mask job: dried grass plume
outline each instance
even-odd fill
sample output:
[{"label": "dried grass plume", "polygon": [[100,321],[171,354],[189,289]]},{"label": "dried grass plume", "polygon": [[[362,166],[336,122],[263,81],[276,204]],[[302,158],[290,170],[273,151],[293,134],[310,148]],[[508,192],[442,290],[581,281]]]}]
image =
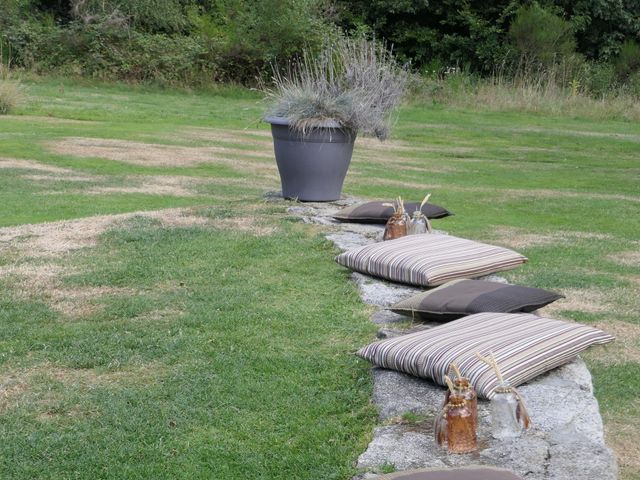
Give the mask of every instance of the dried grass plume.
[{"label": "dried grass plume", "polygon": [[391,51],[383,44],[363,38],[354,39],[342,38],[326,45],[325,50],[314,56],[307,50],[299,62],[291,63],[285,72],[274,71],[273,86],[266,90],[267,97],[272,103],[267,115],[286,118],[293,129],[302,132],[325,126],[330,120],[353,132],[374,136],[382,140],[389,136],[393,112],[399,105],[405,93],[409,75],[408,70],[398,65]]}]

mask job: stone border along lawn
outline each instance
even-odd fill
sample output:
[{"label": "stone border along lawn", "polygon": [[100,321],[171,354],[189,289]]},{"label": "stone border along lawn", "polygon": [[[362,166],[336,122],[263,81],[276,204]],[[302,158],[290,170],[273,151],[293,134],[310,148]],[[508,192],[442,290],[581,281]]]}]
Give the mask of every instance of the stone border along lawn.
[{"label": "stone border along lawn", "polygon": [[[357,466],[362,472],[353,480],[378,478],[377,472],[393,469],[397,471],[427,467],[456,467],[480,464],[507,468],[527,479],[538,480],[575,480],[584,479],[613,480],[617,478],[617,464],[613,452],[605,445],[602,420],[593,390],[591,376],[584,362],[579,358],[519,387],[532,417],[533,427],[515,441],[496,441],[490,438],[488,401],[479,399],[479,451],[469,455],[449,455],[434,445],[432,427],[433,418],[439,412],[444,393],[442,388],[430,382],[391,370],[373,367],[374,385],[373,399],[382,424],[375,429],[371,443],[358,459]],[[380,240],[384,226],[378,225],[337,222],[331,216],[340,208],[360,202],[354,198],[347,198],[333,203],[305,203],[289,207],[286,211],[301,218],[306,223],[324,225],[327,231],[326,237],[343,251]],[[381,327],[378,336],[383,338],[422,328],[429,328],[438,324],[421,324],[407,330],[407,318],[383,308],[422,290],[379,280],[354,272],[351,277],[358,285],[364,302],[377,308],[370,320]],[[506,282],[504,278],[493,275],[487,279]],[[396,329],[385,328],[396,323]],[[267,197],[276,200],[272,193]]]}]

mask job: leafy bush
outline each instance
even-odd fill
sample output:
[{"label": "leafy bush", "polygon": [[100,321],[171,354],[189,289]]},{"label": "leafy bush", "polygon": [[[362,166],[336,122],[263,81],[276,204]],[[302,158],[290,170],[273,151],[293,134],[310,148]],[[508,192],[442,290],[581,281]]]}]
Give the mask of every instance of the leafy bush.
[{"label": "leafy bush", "polygon": [[86,24],[93,23],[104,23],[110,21],[116,24],[125,24],[129,28],[141,32],[173,34],[171,33],[183,33],[187,31],[190,25],[186,12],[186,4],[190,3],[177,0],[138,0],[125,2],[116,0],[69,0],[69,10],[73,18]]},{"label": "leafy bush", "polygon": [[214,11],[201,9],[196,15],[192,9],[191,18],[199,33],[210,47],[211,57],[217,64],[225,79],[250,84],[255,83],[258,77],[267,77],[273,64],[283,67],[293,58],[302,54],[303,49],[318,51],[326,40],[337,36],[335,29],[324,17],[323,2],[319,0],[282,0],[276,1],[221,0]]},{"label": "leafy bush", "polygon": [[[508,54],[509,42],[507,36],[509,27],[520,5],[531,4],[530,0],[489,0],[478,2],[463,0],[421,1],[413,0],[334,0],[338,10],[337,23],[348,31],[364,31],[386,39],[393,44],[399,58],[411,61],[420,71],[435,58],[448,66],[457,66],[472,72],[491,73]],[[640,38],[640,2],[632,0],[540,0],[540,4],[558,17],[570,22],[577,40],[577,51],[589,60],[610,61],[616,56],[623,38]]]},{"label": "leafy bush", "polygon": [[557,6],[563,17],[572,23],[577,41],[578,51],[588,59],[603,62],[611,62],[619,52],[622,41],[626,38],[640,38],[640,2],[633,0],[546,0],[542,3],[546,5],[551,4]]},{"label": "leafy bush", "polygon": [[[640,2],[635,0],[541,0],[539,5],[528,0],[488,0],[480,3],[463,0],[421,1],[415,0],[0,0],[0,55],[4,63],[45,73],[51,72],[132,81],[196,84],[224,81],[254,85],[257,78],[268,79],[272,63],[282,68],[305,49],[317,53],[326,39],[335,39],[345,31],[352,35],[364,33],[393,43],[395,54],[400,61],[411,63],[412,69],[423,73],[436,70],[440,76],[454,68],[484,76],[494,75],[531,76],[540,69],[546,78],[546,69],[563,62],[562,86],[575,80],[583,85],[598,84],[594,91],[602,91],[602,75],[592,81],[585,74],[584,59],[615,65],[617,78],[611,85],[631,82],[634,77],[637,44],[623,39],[640,39]],[[578,55],[571,55],[575,45]]]},{"label": "leafy bush", "polygon": [[190,83],[199,73],[211,80],[214,76],[214,70],[200,63],[200,56],[205,52],[198,39],[186,36],[171,36],[163,34],[146,34],[133,31],[128,37],[96,28],[87,29],[85,26],[75,37],[66,40],[67,47],[60,52],[64,54],[73,50],[72,43],[77,40],[81,43],[75,47],[80,52],[72,59],[60,58],[59,64],[64,65],[76,64],[82,74],[99,78],[115,78],[130,81],[153,81],[161,83]]},{"label": "leafy bush", "polygon": [[395,52],[401,61],[410,61],[415,70],[422,71],[435,59],[447,67],[460,67],[466,70],[488,72],[507,55],[508,46],[504,40],[504,34],[513,13],[512,2],[502,0],[479,2],[470,2],[466,0],[445,0],[436,2],[405,0],[335,0],[338,10],[338,24],[349,32],[368,32],[393,44]]},{"label": "leafy bush", "polygon": [[300,64],[293,64],[286,74],[275,73],[274,89],[268,92],[273,104],[268,115],[288,118],[291,127],[303,133],[307,130],[323,126],[327,120],[337,121],[341,126],[354,132],[359,132],[383,139],[387,137],[390,129],[390,114],[399,104],[406,89],[408,74],[406,70],[398,66],[390,51],[382,44],[362,39],[341,39],[331,44],[317,56],[306,54]]},{"label": "leafy bush", "polygon": [[623,82],[637,72],[640,72],[640,44],[631,40],[626,40],[622,45],[619,53],[614,63],[615,71],[619,80]]},{"label": "leafy bush", "polygon": [[617,84],[615,70],[612,64],[601,62],[599,63],[591,63],[586,78],[586,85],[589,92],[590,93],[595,96],[601,96],[612,90]]},{"label": "leafy bush", "polygon": [[550,65],[562,58],[569,56],[575,52],[576,43],[573,33],[572,25],[567,21],[545,9],[536,3],[527,6],[523,6],[519,8],[509,30],[509,37],[516,49],[530,62],[538,62],[544,65]]},{"label": "leafy bush", "polygon": [[5,38],[11,49],[13,64],[43,73],[55,72],[96,78],[132,81],[149,81],[172,84],[183,83],[209,83],[216,78],[215,64],[207,61],[205,46],[198,37],[178,35],[154,34],[126,30],[106,23],[84,24],[80,22],[73,22],[64,28],[57,26],[46,28],[30,21],[10,28],[5,34]]},{"label": "leafy bush", "polygon": [[334,27],[324,19],[324,0],[283,0],[276,2],[244,0],[134,0],[126,2],[119,0],[0,0],[0,43],[5,44],[14,65],[40,71],[84,75],[108,79],[196,84],[224,81],[255,83],[257,77],[269,75],[271,63],[283,65],[306,47],[316,51],[325,39],[337,36]]}]

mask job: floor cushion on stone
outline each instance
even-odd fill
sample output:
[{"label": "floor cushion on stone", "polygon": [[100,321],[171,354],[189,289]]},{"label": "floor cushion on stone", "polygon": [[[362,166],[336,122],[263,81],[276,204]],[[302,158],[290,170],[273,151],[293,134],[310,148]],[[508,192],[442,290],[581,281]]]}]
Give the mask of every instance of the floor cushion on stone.
[{"label": "floor cushion on stone", "polygon": [[504,379],[515,387],[545,372],[568,362],[591,345],[608,343],[615,338],[600,330],[585,325],[542,317],[531,314],[479,313],[422,331],[372,343],[358,351],[357,355],[380,367],[399,371],[423,378],[430,379],[441,385],[445,385],[444,376],[448,374],[451,363],[456,363],[464,376],[468,377],[481,398],[491,399],[499,382],[491,368],[476,357],[476,352],[486,355],[493,352],[500,367]]},{"label": "floor cushion on stone", "polygon": [[471,467],[439,469],[418,469],[392,473],[381,476],[378,480],[522,480],[522,478],[510,471],[505,469],[479,466],[473,466]]},{"label": "floor cushion on stone", "polygon": [[447,322],[471,314],[485,312],[502,312],[506,313],[531,312],[564,297],[560,294],[541,289],[480,280],[461,279],[452,281],[435,288],[410,297],[397,303],[390,307],[393,312],[410,316],[421,320]]},{"label": "floor cushion on stone", "polygon": [[[385,202],[381,201],[374,201],[347,207],[341,210],[332,217],[341,221],[360,223],[386,223],[394,212],[394,208],[390,206],[384,206],[385,203],[390,204],[394,203],[390,201]],[[421,209],[424,215],[431,219],[441,218],[452,215],[450,211],[438,205],[427,203]],[[404,205],[405,209],[410,215],[416,210],[420,208],[420,204],[416,202],[406,202]]]},{"label": "floor cushion on stone", "polygon": [[527,258],[520,254],[511,250],[453,236],[440,234],[421,234],[407,236],[393,240],[362,246],[343,253],[335,258],[338,263],[359,272],[397,282],[426,287],[440,285],[452,280],[464,278],[474,278],[514,268],[526,262]]}]

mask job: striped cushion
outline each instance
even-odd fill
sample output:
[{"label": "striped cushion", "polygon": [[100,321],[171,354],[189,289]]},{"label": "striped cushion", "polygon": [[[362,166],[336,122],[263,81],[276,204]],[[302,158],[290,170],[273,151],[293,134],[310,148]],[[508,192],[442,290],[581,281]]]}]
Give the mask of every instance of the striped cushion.
[{"label": "striped cushion", "polygon": [[591,345],[608,343],[615,338],[602,331],[588,326],[540,317],[530,314],[478,313],[432,328],[414,333],[373,343],[361,349],[357,355],[381,367],[400,371],[419,377],[431,379],[441,385],[445,385],[444,376],[448,373],[450,364],[454,362],[459,366],[463,375],[469,378],[481,397],[490,399],[499,383],[491,368],[476,357],[475,351],[485,355],[493,351],[505,379],[512,385],[516,386],[569,361]]},{"label": "striped cushion", "polygon": [[398,239],[364,246],[343,253],[335,258],[338,263],[359,272],[398,282],[421,286],[436,286],[458,278],[472,278],[514,268],[526,262],[527,258],[511,250],[447,235],[433,234],[408,235]]}]

